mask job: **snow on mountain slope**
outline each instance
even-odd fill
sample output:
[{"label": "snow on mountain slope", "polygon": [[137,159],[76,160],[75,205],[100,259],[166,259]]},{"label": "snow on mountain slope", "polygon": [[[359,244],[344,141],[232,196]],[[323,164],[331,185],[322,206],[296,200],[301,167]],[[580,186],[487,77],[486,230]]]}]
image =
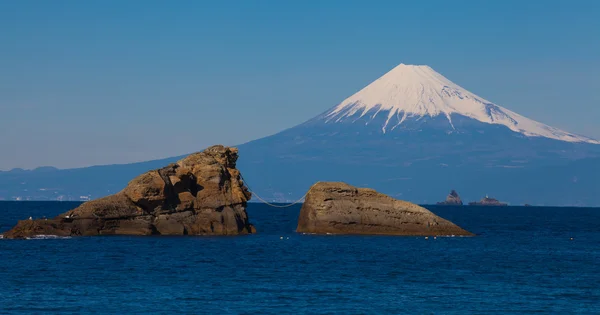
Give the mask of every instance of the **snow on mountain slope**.
[{"label": "snow on mountain slope", "polygon": [[396,67],[352,96],[343,101],[326,114],[325,118],[327,122],[337,122],[349,117],[361,117],[369,113],[373,118],[378,115],[387,115],[385,122],[381,127],[384,133],[393,130],[408,119],[416,119],[426,116],[434,117],[441,115],[445,116],[453,128],[451,115],[456,114],[468,117],[485,123],[503,125],[514,131],[530,137],[543,137],[570,142],[580,142],[600,144],[600,142],[590,138],[570,133],[532,120],[475,95],[449,80],[428,66],[400,64]]}]

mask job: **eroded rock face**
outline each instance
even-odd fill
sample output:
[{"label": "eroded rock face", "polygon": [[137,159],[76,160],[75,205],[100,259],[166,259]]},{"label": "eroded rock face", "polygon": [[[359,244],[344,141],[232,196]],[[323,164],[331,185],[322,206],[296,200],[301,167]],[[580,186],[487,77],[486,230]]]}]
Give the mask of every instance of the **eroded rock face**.
[{"label": "eroded rock face", "polygon": [[4,234],[4,238],[24,238],[36,235],[81,236],[118,234],[127,235],[233,235],[254,233],[255,229],[249,222],[246,210],[247,201],[251,198],[251,194],[240,178],[240,172],[235,168],[238,155],[237,149],[217,145],[200,152],[192,154],[177,162],[160,169],[147,172],[130,181],[127,187],[117,194],[84,203],[79,207],[52,219],[22,220],[12,229]]},{"label": "eroded rock face", "polygon": [[310,188],[300,213],[298,221],[297,232],[324,234],[362,234],[385,235],[439,236],[446,235],[469,236],[473,234],[415,204],[395,199],[371,189],[363,188],[357,188],[341,182],[318,182]]},{"label": "eroded rock face", "polygon": [[445,201],[436,203],[439,205],[454,205],[458,206],[463,205],[463,203],[460,197],[456,191],[454,190],[452,190],[450,194],[447,197]]}]

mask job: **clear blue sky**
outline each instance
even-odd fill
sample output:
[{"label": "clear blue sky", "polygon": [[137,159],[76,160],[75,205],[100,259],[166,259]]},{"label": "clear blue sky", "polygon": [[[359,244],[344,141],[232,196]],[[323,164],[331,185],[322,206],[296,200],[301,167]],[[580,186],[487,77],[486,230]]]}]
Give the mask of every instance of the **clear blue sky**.
[{"label": "clear blue sky", "polygon": [[500,105],[536,120],[574,132],[600,139],[600,1],[269,1],[59,1],[26,1],[0,0],[0,169],[53,165],[61,168],[147,160],[193,152],[215,143],[234,145],[274,133],[302,122],[328,109],[400,63],[428,65],[463,87]]}]

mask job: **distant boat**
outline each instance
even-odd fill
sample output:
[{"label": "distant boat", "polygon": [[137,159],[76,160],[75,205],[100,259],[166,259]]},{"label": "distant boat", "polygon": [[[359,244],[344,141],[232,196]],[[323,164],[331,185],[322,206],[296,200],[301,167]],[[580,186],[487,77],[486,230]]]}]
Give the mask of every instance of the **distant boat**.
[{"label": "distant boat", "polygon": [[507,206],[507,204],[505,203],[500,202],[496,199],[495,198],[491,198],[486,195],[485,197],[478,202],[469,202],[469,205],[472,206]]}]

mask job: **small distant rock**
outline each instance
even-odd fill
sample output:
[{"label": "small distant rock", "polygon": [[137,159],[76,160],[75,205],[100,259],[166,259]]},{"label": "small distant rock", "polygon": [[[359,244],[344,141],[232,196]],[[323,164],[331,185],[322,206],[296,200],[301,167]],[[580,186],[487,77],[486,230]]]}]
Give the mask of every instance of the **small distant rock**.
[{"label": "small distant rock", "polygon": [[437,205],[452,205],[459,206],[463,205],[463,203],[460,197],[456,191],[454,190],[453,189],[447,197],[446,200],[442,202],[438,202]]},{"label": "small distant rock", "polygon": [[300,213],[296,232],[323,234],[360,234],[383,235],[432,236],[451,235],[472,236],[473,234],[438,216],[424,208],[412,203],[395,199],[371,189],[359,188],[340,182],[318,182],[310,188]]},{"label": "small distant rock", "polygon": [[4,238],[25,238],[38,235],[74,236],[110,235],[114,234],[129,235],[233,235],[254,233],[255,229],[249,222],[246,210],[247,201],[251,198],[251,194],[244,184],[236,167],[238,149],[216,145],[201,152],[192,154],[177,162],[157,170],[147,172],[133,179],[122,191],[117,194],[84,203],[77,208],[62,214],[53,219],[21,220],[15,227],[4,234]]},{"label": "small distant rock", "polygon": [[491,198],[486,195],[486,197],[485,197],[478,202],[470,202],[469,205],[474,206],[507,206],[507,204],[499,201],[497,199],[493,198]]}]

